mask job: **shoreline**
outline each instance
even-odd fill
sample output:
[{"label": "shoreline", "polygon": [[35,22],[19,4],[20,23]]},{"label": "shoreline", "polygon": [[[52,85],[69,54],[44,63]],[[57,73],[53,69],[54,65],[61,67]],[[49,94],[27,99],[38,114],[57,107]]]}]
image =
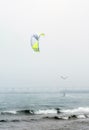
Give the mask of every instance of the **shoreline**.
[{"label": "shoreline", "polygon": [[15,118],[14,122],[0,122],[0,130],[5,130],[9,129],[7,130],[12,130],[13,127],[13,130],[89,130],[89,118],[83,119],[75,119],[65,120],[61,120],[54,118],[56,119],[52,118],[39,118],[39,120],[36,116],[36,118],[31,118],[28,116],[24,118],[22,116],[23,121],[21,121],[17,122],[19,121]]},{"label": "shoreline", "polygon": [[[62,120],[48,119],[44,119],[36,122],[34,121],[30,122],[28,126],[29,126],[29,128],[25,128],[25,130],[88,130],[89,128],[89,119],[83,119],[69,120]],[[22,130],[24,130],[23,128]]]}]

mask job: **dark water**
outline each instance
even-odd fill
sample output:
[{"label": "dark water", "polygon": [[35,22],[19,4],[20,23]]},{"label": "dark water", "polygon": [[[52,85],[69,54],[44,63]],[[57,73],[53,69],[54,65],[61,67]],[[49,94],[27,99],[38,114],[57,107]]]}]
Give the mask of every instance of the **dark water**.
[{"label": "dark water", "polygon": [[23,126],[24,122],[26,123],[34,121],[36,122],[45,118],[46,119],[60,119],[64,120],[82,118],[89,118],[89,93],[82,93],[84,92],[78,93],[67,93],[49,92],[31,92],[27,93],[1,93],[0,96],[0,129],[11,129],[14,124],[14,127],[17,126],[22,123]]}]

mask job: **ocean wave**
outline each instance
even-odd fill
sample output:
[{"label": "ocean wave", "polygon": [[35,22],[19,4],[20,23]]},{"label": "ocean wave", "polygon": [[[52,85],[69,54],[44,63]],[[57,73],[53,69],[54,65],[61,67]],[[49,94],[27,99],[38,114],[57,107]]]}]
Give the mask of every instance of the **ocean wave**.
[{"label": "ocean wave", "polygon": [[27,114],[34,115],[35,114],[34,110],[30,110],[26,109],[27,110],[20,110],[15,113],[20,114]]},{"label": "ocean wave", "polygon": [[25,114],[29,114],[33,115],[34,113],[34,111],[32,110],[16,110],[18,111],[14,110],[12,111],[3,111],[2,110],[1,115],[14,115]]},{"label": "ocean wave", "polygon": [[33,117],[25,118],[20,118],[17,116],[13,118],[15,119],[12,119],[8,117],[5,119],[0,119],[0,123],[6,123],[15,122],[13,123],[17,122],[15,123],[20,122],[34,122],[35,121],[36,122],[40,120],[40,121],[45,120],[60,120],[58,121],[63,120],[73,120],[84,119],[89,118],[89,117],[88,117],[85,115],[67,115],[63,116],[65,115],[61,116],[57,115],[52,116],[51,114],[51,116],[49,115],[46,116],[45,114],[44,116],[40,116],[40,118],[35,117],[37,118]]},{"label": "ocean wave", "polygon": [[50,109],[46,109],[40,110],[42,109],[36,110],[32,110],[28,109],[20,110],[6,111],[4,111],[0,112],[1,115],[43,115],[43,117],[50,115],[54,115],[54,118],[62,119],[66,120],[67,119],[78,119],[85,118],[89,118],[89,107],[78,107],[80,108],[72,109],[62,109],[58,108]]},{"label": "ocean wave", "polygon": [[85,114],[89,113],[89,107],[78,107],[80,108],[73,109],[69,109],[61,110],[62,113],[73,114],[81,114],[79,113],[83,114],[81,113]]},{"label": "ocean wave", "polygon": [[55,109],[50,109],[46,110],[39,110],[34,113],[36,114],[56,114],[57,112],[57,110]]},{"label": "ocean wave", "polygon": [[9,114],[14,115],[22,114],[33,115],[40,115],[51,114],[55,114],[60,113],[60,109],[58,108],[54,108],[56,109],[48,109],[40,110],[42,109],[36,110],[28,110],[30,109],[19,110],[7,111],[3,111],[2,110],[1,115],[7,114],[11,115]]},{"label": "ocean wave", "polygon": [[12,115],[16,115],[17,113],[17,111],[13,111],[15,110],[11,111],[4,111],[0,112],[1,115],[11,114]]},{"label": "ocean wave", "polygon": [[67,115],[55,116],[47,116],[42,119],[49,119],[62,120],[70,120],[83,119],[89,118],[89,114],[88,116],[86,115],[82,115],[84,114],[80,115]]}]

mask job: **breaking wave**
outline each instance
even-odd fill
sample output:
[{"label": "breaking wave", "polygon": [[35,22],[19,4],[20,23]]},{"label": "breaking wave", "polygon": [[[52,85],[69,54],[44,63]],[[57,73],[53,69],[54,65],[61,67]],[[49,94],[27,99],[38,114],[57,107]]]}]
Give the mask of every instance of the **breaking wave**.
[{"label": "breaking wave", "polygon": [[[44,115],[42,116],[46,119],[56,119],[61,120],[76,119],[80,119],[89,118],[89,107],[84,107],[86,108],[82,107],[78,107],[80,108],[72,109],[64,109],[66,110],[58,108],[53,109],[49,109],[39,110],[41,109],[37,110],[31,110],[27,109],[23,110],[19,110],[15,111],[16,110],[10,111],[4,111],[0,112],[1,115]],[[7,120],[0,120],[0,122],[7,122]],[[11,121],[16,122],[17,121],[18,123],[18,120],[13,120]]]},{"label": "breaking wave", "polygon": [[61,112],[68,114],[89,114],[89,107],[78,107],[80,108],[73,109],[69,109],[61,110]]}]

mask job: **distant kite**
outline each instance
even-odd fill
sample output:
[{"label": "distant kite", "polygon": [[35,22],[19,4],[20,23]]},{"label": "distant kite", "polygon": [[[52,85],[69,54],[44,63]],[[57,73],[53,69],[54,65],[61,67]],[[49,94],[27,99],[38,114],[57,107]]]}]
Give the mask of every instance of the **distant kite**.
[{"label": "distant kite", "polygon": [[32,49],[36,52],[39,52],[40,51],[39,46],[39,41],[41,36],[46,36],[44,35],[46,34],[42,33],[39,35],[36,34],[32,35],[31,40],[31,45]]},{"label": "distant kite", "polygon": [[68,77],[69,76],[59,76],[64,80],[66,80]]}]

